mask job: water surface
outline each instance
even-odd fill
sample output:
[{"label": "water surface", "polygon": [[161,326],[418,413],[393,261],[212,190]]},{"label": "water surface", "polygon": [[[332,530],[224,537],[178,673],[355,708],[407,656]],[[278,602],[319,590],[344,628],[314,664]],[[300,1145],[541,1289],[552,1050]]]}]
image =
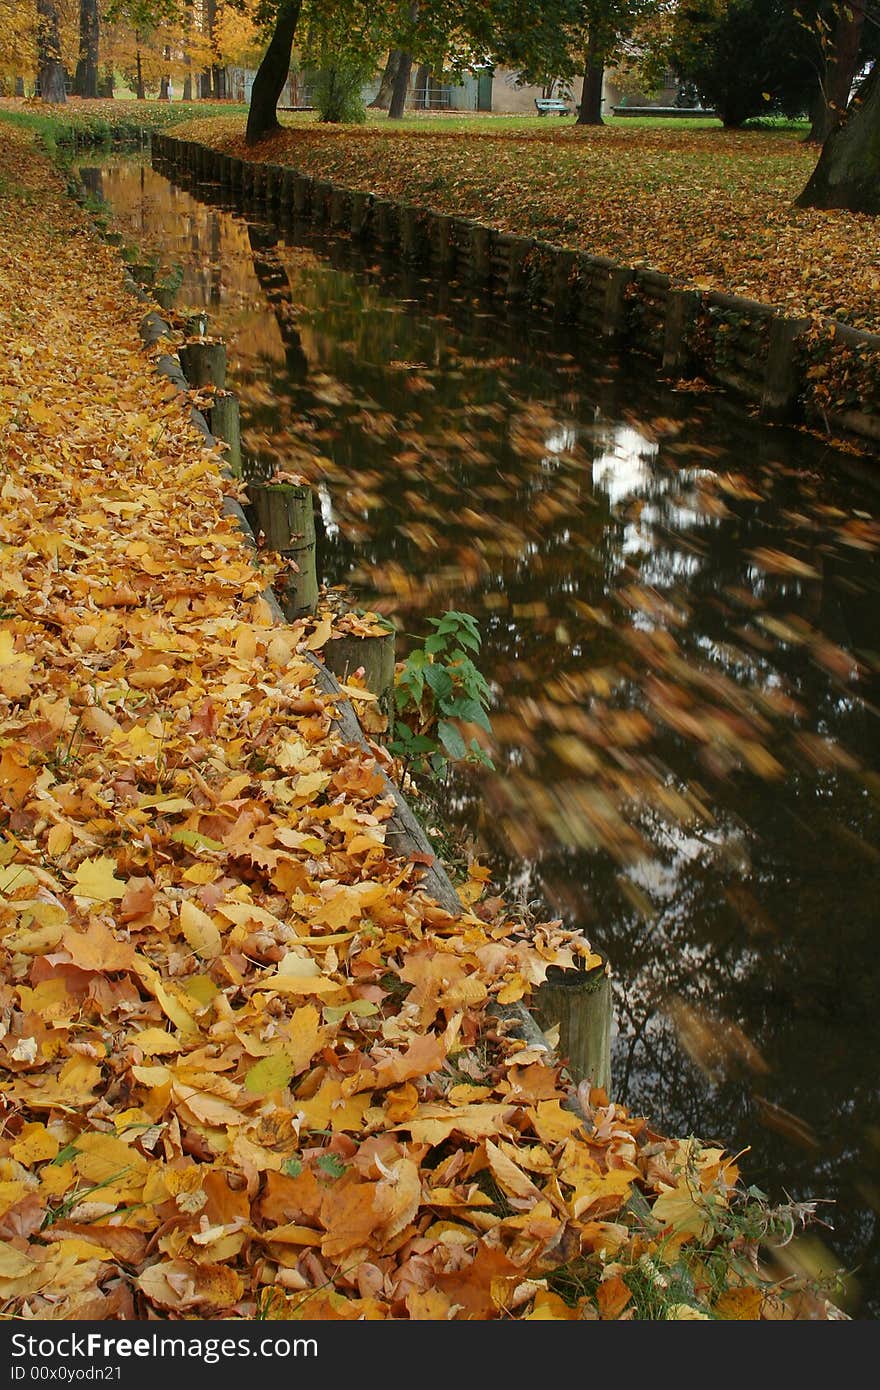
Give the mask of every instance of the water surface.
[{"label": "water surface", "polygon": [[479,665],[493,686],[493,772],[472,770],[452,780],[446,813],[476,845],[515,910],[580,926],[612,963],[615,977],[614,1095],[665,1133],[697,1135],[741,1152],[744,1176],[776,1199],[820,1201],[810,1252],[854,1271],[846,1306],[859,1319],[880,1313],[880,1174],[878,888],[878,467],[802,431],[770,428],[721,393],[660,382],[650,361],[611,359],[572,326],[537,322],[400,268],[305,226],[273,228],[178,188],[136,158],[113,158],[87,177],[112,205],[128,239],[183,272],[177,305],[206,308],[228,345],[230,383],[242,396],[245,450],[260,462],[308,477],[320,503],[320,578],[395,621],[400,652],[447,608],[475,614],[484,640]]}]

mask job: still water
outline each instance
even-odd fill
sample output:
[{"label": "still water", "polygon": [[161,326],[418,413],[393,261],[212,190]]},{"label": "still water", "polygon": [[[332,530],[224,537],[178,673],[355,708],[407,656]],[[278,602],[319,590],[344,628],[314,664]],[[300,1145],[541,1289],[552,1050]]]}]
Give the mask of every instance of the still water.
[{"label": "still water", "polygon": [[491,771],[470,771],[451,786],[448,814],[472,839],[509,904],[581,927],[611,962],[615,977],[614,1096],[666,1134],[694,1134],[740,1153],[744,1177],[775,1199],[817,1200],[820,1221],[800,1251],[818,1272],[824,1261],[852,1272],[840,1301],[859,1320],[880,1316],[880,1044],[878,680],[878,460],[862,460],[801,431],[769,428],[721,393],[658,380],[651,362],[602,356],[570,326],[534,323],[451,284],[438,285],[305,226],[273,228],[174,185],[137,158],[113,157],[84,176],[112,207],[126,240],[182,275],[177,307],[209,310],[211,330],[228,342],[229,384],[241,394],[245,452],[310,480],[320,505],[319,574],[328,585],[345,584],[354,604],[387,614],[399,629],[398,654],[448,608],[475,614],[484,640],[478,663],[493,688]]}]

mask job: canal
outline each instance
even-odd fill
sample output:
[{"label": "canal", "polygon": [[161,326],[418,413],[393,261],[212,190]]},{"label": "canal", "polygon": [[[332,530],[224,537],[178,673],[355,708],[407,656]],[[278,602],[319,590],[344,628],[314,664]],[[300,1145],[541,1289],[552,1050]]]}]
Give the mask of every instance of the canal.
[{"label": "canal", "polygon": [[219,189],[187,191],[152,169],[142,156],[106,156],[82,171],[87,185],[110,204],[125,239],[180,279],[177,306],[209,310],[211,330],[228,342],[229,385],[241,395],[245,453],[309,480],[320,508],[319,578],[396,624],[399,656],[447,609],[474,614],[483,638],[479,664],[493,690],[491,768],[467,767],[447,787],[445,817],[488,867],[512,910],[581,927],[614,968],[613,1095],[664,1133],[714,1140],[741,1157],[743,1177],[776,1200],[816,1201],[819,1221],[795,1253],[813,1272],[841,1263],[850,1273],[840,1301],[860,1320],[880,1315],[880,1045],[878,675],[878,464],[796,429],[773,428],[706,383],[662,382],[647,359],[618,360],[564,326],[483,301],[464,285],[436,282],[307,225],[272,227],[221,202]]}]

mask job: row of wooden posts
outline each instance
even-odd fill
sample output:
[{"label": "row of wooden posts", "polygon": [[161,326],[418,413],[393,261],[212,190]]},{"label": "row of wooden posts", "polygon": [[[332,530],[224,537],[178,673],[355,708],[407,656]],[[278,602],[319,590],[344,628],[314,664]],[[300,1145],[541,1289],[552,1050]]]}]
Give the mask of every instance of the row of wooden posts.
[{"label": "row of wooden posts", "polygon": [[[606,257],[504,232],[470,219],[348,188],[286,166],[251,161],[162,133],[153,135],[152,159],[194,182],[216,186],[233,201],[262,210],[271,219],[304,219],[364,242],[408,265],[430,264],[439,276],[455,275],[514,304],[577,326],[596,342],[651,357],[665,378],[703,378],[755,406],[766,420],[799,422],[874,443],[880,438],[880,336],[829,318],[820,342],[813,341],[816,325],[810,316],[788,314],[774,306],[717,290],[680,287],[672,276],[645,266],[625,266]],[[830,405],[815,388],[826,361],[836,369],[853,358],[864,366],[839,402]]]},{"label": "row of wooden posts", "polygon": [[[316,613],[320,592],[313,491],[308,485],[269,479],[249,478],[246,484],[251,527],[260,547],[279,556],[284,565],[279,587],[281,607],[288,622]],[[205,317],[199,314],[187,325],[202,330],[198,337],[189,336],[178,351],[182,372],[190,386],[202,390],[209,401],[201,408],[211,435],[225,445],[224,460],[227,471],[237,478],[243,474],[239,398],[226,387],[227,356],[224,342],[204,335]],[[379,635],[358,636],[340,635],[329,640],[325,647],[325,664],[339,679],[346,681],[352,672],[361,669],[366,687],[375,695],[390,729],[394,718],[393,688],[396,656],[394,631]]]},{"label": "row of wooden posts", "polygon": [[[549,969],[547,979],[535,993],[529,1015],[539,1029],[559,1029],[559,1052],[573,1080],[589,1082],[610,1092],[610,1048],[612,1017],[612,995],[609,969],[604,965],[588,971]],[[246,486],[250,516],[245,516],[259,545],[285,561],[279,601],[287,621],[315,613],[320,595],[313,493],[309,485],[269,480],[249,479]],[[227,352],[223,341],[205,335],[205,315],[190,320],[187,327],[198,330],[177,349],[181,370],[191,388],[199,388],[210,403],[200,407],[211,435],[225,444],[225,471],[234,476],[242,476],[239,401],[226,385]],[[342,635],[329,638],[323,649],[323,664],[343,683],[357,671],[391,726],[394,716],[395,635],[391,630],[385,635]]]}]

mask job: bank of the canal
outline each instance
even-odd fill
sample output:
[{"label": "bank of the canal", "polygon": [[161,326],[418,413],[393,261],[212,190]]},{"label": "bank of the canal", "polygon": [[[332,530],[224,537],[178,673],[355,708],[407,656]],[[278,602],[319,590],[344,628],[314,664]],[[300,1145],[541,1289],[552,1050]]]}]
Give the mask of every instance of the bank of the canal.
[{"label": "bank of the canal", "polygon": [[3,1138],[4,1316],[23,1320],[242,1317],[368,1318],[825,1317],[824,1302],[757,1282],[748,1251],[774,1246],[763,1204],[748,1196],[728,1155],[693,1140],[668,1140],[596,1090],[572,1088],[550,1053],[510,1034],[488,1005],[526,999],[551,963],[567,968],[590,951],[583,935],[555,920],[526,926],[500,909],[449,913],[419,885],[423,866],[400,856],[385,837],[395,811],[374,755],[339,727],[337,700],[317,684],[309,626],[279,625],[264,592],[267,579],[228,508],[222,455],[197,427],[179,384],[156,373],[137,335],[144,309],[123,289],[117,256],[64,197],[62,184],[26,138],[0,131],[4,200],[0,210],[3,411],[2,858]]},{"label": "bank of the canal", "polygon": [[[872,219],[792,208],[800,164],[791,169],[792,147],[767,149],[757,134],[719,143],[717,131],[627,139],[632,132],[604,131],[605,142],[573,141],[579,135],[452,138],[287,128],[254,148],[245,146],[240,121],[189,122],[168,135],[157,132],[153,148],[163,158],[260,204],[285,205],[417,266],[432,263],[552,317],[563,328],[602,339],[609,349],[628,348],[651,360],[667,378],[700,378],[723,386],[769,419],[794,421],[875,452],[880,436],[880,338],[873,312],[876,245]],[[659,179],[667,179],[667,198],[656,198]]]},{"label": "bank of the canal", "polygon": [[[582,925],[614,962],[618,987],[615,1081],[681,1129],[734,1140],[757,1182],[805,1197],[833,1194],[833,1236],[871,1305],[873,1294],[871,949],[873,724],[869,691],[876,665],[870,596],[876,592],[871,521],[875,492],[862,464],[796,432],[757,428],[723,395],[661,391],[613,361],[578,362],[559,350],[555,331],[498,308],[466,284],[442,286],[300,218],[273,228],[263,209],[242,214],[223,191],[147,180],[142,193],[105,167],[104,192],[129,230],[166,229],[152,249],[183,267],[182,301],[208,305],[227,338],[247,420],[245,445],[311,476],[327,522],[321,543],[328,582],[345,581],[411,631],[442,603],[478,613],[499,703],[495,749],[502,775],[471,790],[459,784],[452,810],[479,833],[510,882]],[[840,1009],[836,981],[858,957],[862,985]],[[451,498],[474,497],[487,511],[486,532]],[[696,792],[711,815],[704,824],[682,800]],[[634,707],[655,727],[638,734]]]}]

